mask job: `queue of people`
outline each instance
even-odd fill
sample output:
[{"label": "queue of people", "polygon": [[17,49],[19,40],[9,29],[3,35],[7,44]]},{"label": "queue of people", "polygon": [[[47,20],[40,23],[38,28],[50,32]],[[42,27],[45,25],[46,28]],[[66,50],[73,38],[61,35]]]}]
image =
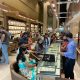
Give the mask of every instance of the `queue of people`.
[{"label": "queue of people", "polygon": [[[21,31],[21,33],[18,44],[18,49],[16,59],[16,61],[14,65],[15,71],[19,73],[30,80],[36,80],[36,68],[35,68],[37,65],[38,60],[40,60],[40,58],[38,56],[39,54],[44,53],[46,54],[50,45],[55,42],[56,42],[57,39],[56,34],[53,33],[51,36],[51,38],[48,33],[45,33],[44,37],[43,35],[43,39],[38,32],[36,35],[36,44],[34,49],[35,50],[31,49],[31,44],[32,46],[33,42],[32,36],[30,32],[26,32],[22,33]],[[65,78],[69,79],[69,78],[74,80],[74,71],[73,73],[76,57],[76,48],[77,46],[73,38],[73,34],[70,32],[65,33],[63,36],[61,36],[62,41],[61,46],[61,52],[60,52],[62,56],[63,67],[63,71],[65,75]],[[8,51],[9,37],[8,32],[3,28],[5,27],[1,27],[0,30],[0,48],[2,52],[2,58],[0,62],[2,63],[5,62],[7,64],[9,64]],[[30,49],[32,53],[30,55],[29,53],[29,51]],[[26,57],[26,53],[27,54],[29,54],[29,55],[30,56]]]}]

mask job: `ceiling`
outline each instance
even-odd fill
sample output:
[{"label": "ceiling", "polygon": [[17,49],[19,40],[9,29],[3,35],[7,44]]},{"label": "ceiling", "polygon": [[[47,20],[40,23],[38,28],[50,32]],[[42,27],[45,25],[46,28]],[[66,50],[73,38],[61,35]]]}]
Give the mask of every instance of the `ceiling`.
[{"label": "ceiling", "polygon": [[[67,4],[60,4],[60,13],[62,12],[67,12],[66,8],[67,9]],[[60,24],[61,24],[66,21],[65,20],[66,18],[65,18],[67,15],[66,13],[60,14],[60,17],[63,17],[59,19],[60,20]],[[67,1],[67,0],[60,0],[60,2]],[[64,18],[63,18],[64,17]]]},{"label": "ceiling", "polygon": [[[61,4],[57,4],[59,2],[64,2],[69,0],[39,0],[37,1],[41,2],[50,1],[48,2],[53,3],[59,5],[60,7],[60,11],[56,13],[60,13],[61,13],[61,14],[58,14],[59,19],[59,23],[62,24],[64,22],[65,22],[67,15],[66,13],[62,13],[60,12],[67,12],[67,3]],[[51,16],[52,18],[51,12],[53,14],[51,11],[50,6],[48,10],[50,10],[48,12],[49,16]],[[56,6],[56,10],[57,8],[59,6]]]}]

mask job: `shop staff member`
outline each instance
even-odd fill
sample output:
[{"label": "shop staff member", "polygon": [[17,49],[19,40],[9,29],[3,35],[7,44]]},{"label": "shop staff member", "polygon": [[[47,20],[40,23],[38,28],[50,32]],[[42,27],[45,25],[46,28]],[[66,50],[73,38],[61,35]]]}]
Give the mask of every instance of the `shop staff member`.
[{"label": "shop staff member", "polygon": [[61,54],[66,57],[65,66],[65,71],[64,69],[65,77],[66,78],[68,79],[69,78],[74,80],[74,72],[73,71],[75,63],[76,55],[76,43],[74,42],[72,32],[71,34],[70,32],[66,34],[66,36],[69,42],[67,46],[67,51],[63,53],[65,54]]}]

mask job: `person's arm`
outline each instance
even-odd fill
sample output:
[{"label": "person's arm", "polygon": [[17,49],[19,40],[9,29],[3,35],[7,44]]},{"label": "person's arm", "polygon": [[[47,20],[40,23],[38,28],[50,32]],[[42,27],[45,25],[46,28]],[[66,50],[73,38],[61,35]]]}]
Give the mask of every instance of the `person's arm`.
[{"label": "person's arm", "polygon": [[51,40],[52,39],[48,38],[49,42],[49,46],[50,46],[50,42]]},{"label": "person's arm", "polygon": [[32,64],[32,65],[27,62],[26,61],[26,65],[30,68],[37,66],[35,65],[37,64]]},{"label": "person's arm", "polygon": [[30,45],[32,45],[32,40],[33,39],[29,38],[28,43]]},{"label": "person's arm", "polygon": [[5,38],[5,34],[2,34],[1,39],[2,43],[3,42]]},{"label": "person's arm", "polygon": [[70,43],[68,47],[68,49],[65,53],[64,51],[64,56],[67,56],[65,57],[73,55],[75,54],[73,54],[75,49],[74,46],[75,48],[74,43]]}]

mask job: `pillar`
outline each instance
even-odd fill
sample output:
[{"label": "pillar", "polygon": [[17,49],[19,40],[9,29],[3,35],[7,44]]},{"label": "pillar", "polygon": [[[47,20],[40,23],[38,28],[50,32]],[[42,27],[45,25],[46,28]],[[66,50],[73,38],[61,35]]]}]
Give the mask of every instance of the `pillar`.
[{"label": "pillar", "polygon": [[48,19],[47,11],[47,7],[50,3],[49,2],[45,2],[43,6],[43,34],[45,34],[48,30],[47,17]]}]

